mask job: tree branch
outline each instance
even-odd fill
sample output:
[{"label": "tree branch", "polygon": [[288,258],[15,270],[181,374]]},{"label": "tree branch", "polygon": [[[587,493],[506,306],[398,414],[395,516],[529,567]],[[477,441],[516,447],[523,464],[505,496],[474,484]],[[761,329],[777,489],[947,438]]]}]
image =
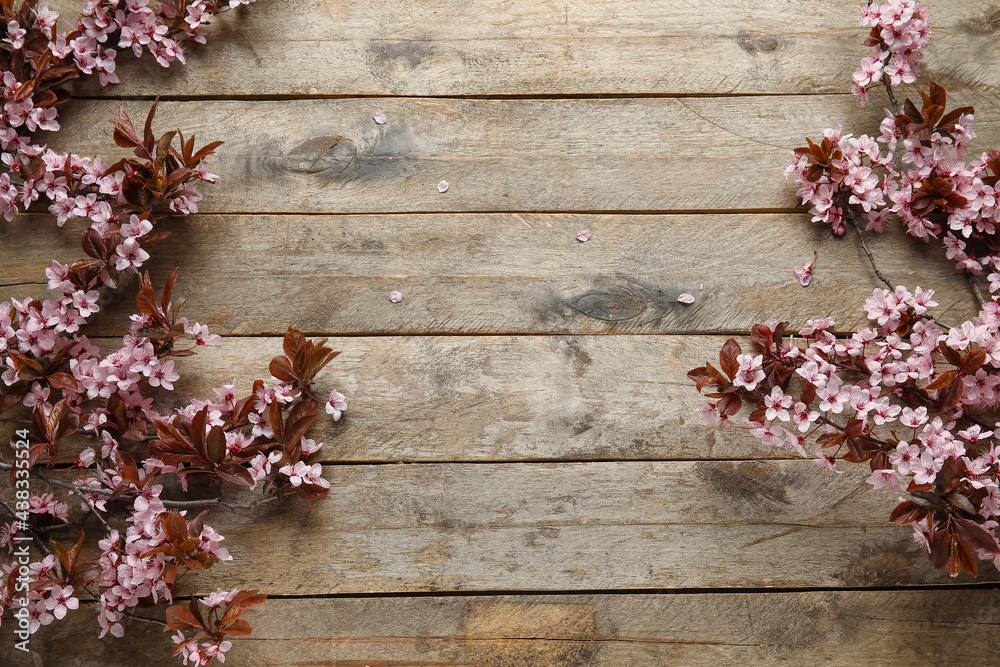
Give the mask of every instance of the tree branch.
[{"label": "tree branch", "polygon": [[966,275],[967,281],[980,307],[984,305],[986,301],[976,278],[971,272],[966,271]]},{"label": "tree branch", "polygon": [[[159,619],[138,615],[125,610],[116,612],[122,614],[128,618],[154,624],[164,627],[168,624],[164,621]],[[96,601],[100,601],[100,596],[88,585],[83,587]]]},{"label": "tree branch", "polygon": [[13,507],[0,498],[0,505],[11,515],[18,527],[23,526],[35,543],[44,554],[51,555],[52,552],[38,533],[26,522],[21,522]]},{"label": "tree branch", "polygon": [[[230,503],[219,498],[192,500],[172,500],[159,498],[165,507],[180,509],[214,506],[237,510],[251,510],[270,502],[278,499],[278,496],[269,496],[253,503]],[[86,493],[108,497],[112,496],[114,492],[108,489],[93,489],[77,485],[50,477],[37,468],[32,468],[31,473],[46,483],[72,491],[81,496],[89,504],[89,500],[80,494]],[[12,469],[12,465],[0,462],[0,469],[7,470]],[[135,493],[121,498],[135,498]],[[110,526],[101,518],[102,523],[110,530]]]},{"label": "tree branch", "polygon": [[872,254],[866,242],[863,232],[856,219],[852,215],[851,223],[858,233],[861,243],[863,249],[877,277],[891,290],[895,290],[894,286],[882,273],[878,267]]}]

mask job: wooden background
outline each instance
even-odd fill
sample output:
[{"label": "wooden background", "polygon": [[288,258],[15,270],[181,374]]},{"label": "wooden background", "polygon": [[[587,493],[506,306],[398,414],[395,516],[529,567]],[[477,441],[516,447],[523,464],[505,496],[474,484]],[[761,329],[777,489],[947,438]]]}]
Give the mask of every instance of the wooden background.
[{"label": "wooden background", "polygon": [[[853,234],[837,241],[795,207],[794,188],[781,177],[790,149],[838,121],[857,134],[876,131],[882,97],[862,110],[845,91],[864,49],[858,0],[264,0],[220,18],[206,47],[192,48],[187,66],[166,71],[122,53],[119,87],[79,86],[53,147],[116,156],[108,124],[120,104],[141,118],[155,95],[162,95],[157,126],[226,141],[212,165],[221,182],[206,190],[200,216],[178,221],[150,265],[156,282],[178,265],[187,314],[226,336],[222,346],[183,362],[174,402],[236,379],[244,389],[265,371],[287,325],[332,338],[343,354],[321,376],[321,387],[341,389],[351,406],[340,423],[319,420],[331,497],[246,513],[213,511],[208,520],[225,535],[235,560],[191,580],[197,594],[223,587],[258,588],[272,597],[251,619],[254,635],[235,643],[227,665],[693,665],[787,663],[939,665],[990,661],[1000,648],[998,574],[953,580],[930,568],[907,530],[886,521],[895,497],[866,486],[862,469],[838,477],[739,432],[703,428],[693,410],[699,396],[684,375],[757,321],[833,316],[844,331],[862,323],[862,301],[878,284]],[[924,72],[978,110],[976,151],[1000,144],[998,4],[983,1],[931,1],[934,37]],[[155,627],[130,621],[124,640],[98,640],[94,615],[85,610],[34,635],[29,665],[168,665],[169,639]],[[47,216],[22,216],[1,227],[0,297],[44,294],[43,267],[78,256],[79,224],[56,229]],[[870,242],[884,272],[899,284],[937,289],[941,319],[958,322],[976,312],[973,297],[942,252],[893,232]],[[117,336],[133,302],[126,290],[93,327],[95,336]],[[819,252],[812,286],[802,289],[791,272]],[[682,291],[697,297],[691,306],[675,304]],[[583,228],[594,232],[586,245],[573,238]]]}]

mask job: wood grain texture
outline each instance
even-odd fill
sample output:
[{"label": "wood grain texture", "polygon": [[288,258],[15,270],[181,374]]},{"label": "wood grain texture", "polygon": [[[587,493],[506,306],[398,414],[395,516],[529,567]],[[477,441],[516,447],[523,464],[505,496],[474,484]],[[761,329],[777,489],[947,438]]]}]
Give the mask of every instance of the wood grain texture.
[{"label": "wood grain texture", "polygon": [[[705,4],[672,0],[580,0],[537,2],[518,0],[498,3],[487,0],[427,2],[408,0],[387,5],[370,0],[269,0],[219,18],[206,46],[193,45],[186,65],[164,70],[147,56],[136,62],[128,52],[118,57],[122,85],[102,90],[93,79],[76,89],[86,95],[445,95],[690,94],[845,93],[859,61],[866,53],[857,0],[837,0],[826,3],[774,0],[749,3],[733,0]],[[988,89],[1000,83],[995,26],[995,6],[983,1],[948,0],[932,3],[934,39],[925,62],[927,76],[951,89]],[[72,7],[79,3],[63,0],[61,6]]]},{"label": "wood grain texture", "polygon": [[[583,100],[329,99],[324,100],[172,102],[159,106],[157,128],[196,133],[202,141],[224,140],[212,167],[222,178],[218,186],[206,188],[201,211],[221,213],[367,213],[468,211],[651,212],[790,208],[797,204],[794,187],[782,177],[791,150],[840,121],[848,131],[875,133],[883,113],[877,103],[861,109],[851,96],[781,96],[773,97],[594,99]],[[125,155],[111,143],[109,119],[116,117],[118,104],[113,101],[77,101],[61,118],[66,128],[48,139],[54,148],[85,154]],[[1000,101],[993,93],[953,95],[949,104],[973,104],[981,109],[973,151],[997,146],[1000,135],[1000,116],[988,112]],[[146,117],[148,102],[131,102],[126,105],[138,118]],[[385,111],[389,122],[378,126],[370,117],[375,110]],[[452,185],[446,194],[438,193],[437,185],[442,178]]]},{"label": "wood grain texture", "polygon": [[[198,594],[240,587],[278,594],[251,617],[255,634],[235,643],[229,665],[430,665],[863,664],[906,665],[980,664],[1000,648],[998,574],[983,566],[983,588],[961,590],[931,566],[906,529],[886,521],[895,495],[871,490],[862,465],[835,476],[782,450],[762,446],[744,431],[702,428],[687,370],[717,357],[727,331],[743,332],[753,322],[833,315],[845,330],[861,324],[859,305],[877,284],[853,237],[838,241],[794,210],[794,188],[781,177],[791,149],[839,122],[857,134],[877,130],[882,96],[863,110],[844,92],[865,49],[856,17],[861,1],[628,0],[399,0],[264,0],[221,17],[207,47],[193,47],[187,66],[167,70],[120,53],[122,85],[104,90],[82,81],[52,147],[115,156],[108,123],[121,101],[138,119],[162,93],[158,127],[226,141],[213,165],[221,183],[206,187],[201,216],[179,222],[150,267],[158,282],[179,264],[187,315],[229,335],[222,346],[178,363],[182,378],[163,405],[176,406],[234,379],[244,391],[266,368],[288,323],[332,339],[341,354],[318,383],[347,393],[349,408],[339,423],[323,415],[315,427],[333,493],[320,503],[268,504],[252,512],[213,510],[207,520],[224,534],[235,560],[184,582]],[[944,0],[933,5],[935,35],[923,75],[947,86],[950,105],[975,104],[979,111],[973,153],[1000,144],[998,8],[984,1]],[[30,665],[176,665],[161,628],[131,622],[126,640],[100,639],[89,608],[33,636]],[[24,216],[0,226],[0,297],[44,294],[41,272],[50,259],[78,257],[78,228],[71,224],[36,243],[44,216]],[[938,289],[942,320],[958,323],[975,312],[966,287],[938,251],[893,233],[870,241],[883,269],[896,282]],[[92,333],[112,336],[131,308],[130,288],[108,302]],[[802,290],[791,274],[819,250],[813,286]],[[675,305],[681,291],[698,298],[691,307]],[[0,662],[21,664],[4,642]],[[587,245],[572,238],[585,227],[595,234]],[[399,305],[386,299],[394,288],[406,295]],[[102,531],[89,519],[91,541]]]},{"label": "wood grain texture", "polygon": [[[948,573],[931,568],[924,550],[912,540],[912,529],[890,523],[887,517],[898,501],[894,493],[872,491],[861,465],[839,476],[823,471],[810,460],[729,462],[445,464],[328,466],[323,474],[333,485],[330,496],[319,502],[270,503],[253,511],[212,509],[206,521],[222,534],[234,560],[193,575],[184,582],[201,595],[218,587],[253,589],[283,595],[449,592],[860,587],[949,583]],[[996,581],[998,572],[984,563],[980,579]]]},{"label": "wood grain texture", "polygon": [[[754,324],[782,318],[797,328],[813,317],[832,316],[844,332],[867,323],[862,303],[879,284],[854,232],[838,240],[825,225],[812,224],[806,214],[669,215],[483,214],[430,214],[426,215],[270,216],[207,215],[165,223],[173,237],[151,250],[155,258],[146,265],[159,286],[174,267],[181,267],[177,292],[187,298],[186,315],[198,320],[209,318],[215,332],[230,335],[282,334],[290,324],[313,334],[539,334],[745,332]],[[899,284],[935,289],[940,320],[958,324],[977,312],[970,288],[938,244],[927,244],[896,231],[868,239],[883,273]],[[80,256],[79,221],[57,230],[47,216],[21,216],[0,228],[0,239],[10,256],[0,267],[0,297],[45,297],[44,273],[54,256],[67,263]],[[134,281],[90,327],[90,335],[116,335],[134,309]],[[811,286],[803,290],[792,271],[812,259],[813,248],[819,253]],[[697,297],[694,305],[677,304],[676,297],[685,291]],[[387,295],[395,289],[405,294],[403,303],[391,304]],[[583,228],[594,235],[583,245],[574,237]],[[44,237],[32,232],[40,227],[51,229]]]},{"label": "wood grain texture", "polygon": [[[238,587],[291,595],[472,591],[476,592],[646,589],[757,588],[805,588],[952,583],[945,572],[933,569],[909,529],[885,521],[876,525],[851,517],[843,524],[773,523],[763,508],[783,504],[761,496],[729,494],[716,489],[676,514],[668,508],[656,518],[652,500],[635,504],[624,515],[608,516],[578,503],[579,512],[571,508],[581,485],[565,474],[557,486],[521,488],[518,495],[503,490],[506,467],[476,467],[477,484],[449,494],[447,486],[457,481],[447,464],[426,464],[426,484],[438,492],[413,495],[407,486],[372,489],[373,494],[387,498],[380,507],[387,514],[346,517],[335,512],[337,501],[256,510],[253,515],[214,513],[209,522],[227,537],[226,544],[235,557],[230,566],[210,569],[190,581],[199,592]],[[356,486],[340,484],[333,473],[336,494],[365,493]],[[807,521],[818,508],[800,505],[790,511]],[[483,496],[508,499],[485,509],[474,500]],[[997,572],[984,564],[981,580],[997,580]],[[534,518],[547,513],[566,515],[566,521]],[[613,489],[599,484],[594,492],[609,494]],[[794,474],[815,465],[803,460]],[[896,498],[882,504],[886,517]],[[590,465],[612,468],[627,464],[603,463]],[[731,509],[734,517],[712,518]],[[476,516],[466,511],[469,506],[482,509]],[[522,502],[528,507],[522,514],[514,511]],[[751,484],[760,482],[751,470]],[[971,581],[964,573],[957,581]]]},{"label": "wood grain texture", "polygon": [[[226,664],[257,667],[320,665],[330,667],[407,667],[449,665],[504,667],[543,665],[579,667],[656,664],[679,664],[704,666],[762,664],[798,665],[815,662],[830,665],[878,664],[890,667],[977,664],[1000,648],[995,627],[1000,607],[1000,591],[923,590],[675,595],[585,595],[344,599],[270,599],[249,617],[254,634],[235,643]],[[126,638],[96,640],[96,621],[90,609],[82,608],[62,622],[45,628],[31,640],[36,659],[14,656],[12,666],[46,664],[70,667],[129,667],[140,663],[151,667],[177,664],[165,654],[171,641],[153,625],[128,621]]]},{"label": "wood grain texture", "polygon": [[[334,338],[329,345],[344,352],[326,367],[315,384],[319,396],[335,387],[346,395],[349,408],[338,423],[323,412],[310,432],[317,441],[326,443],[324,459],[329,462],[505,461],[673,459],[798,458],[790,449],[764,446],[742,428],[722,429],[703,427],[696,405],[701,398],[685,372],[717,358],[725,338],[702,336],[465,337],[419,337]],[[211,388],[235,381],[239,392],[249,394],[254,378],[269,378],[267,363],[282,350],[279,338],[226,339],[218,348],[202,348],[198,355],[179,360],[176,368],[182,376],[174,391],[157,393],[164,411],[194,398],[213,399]]]}]

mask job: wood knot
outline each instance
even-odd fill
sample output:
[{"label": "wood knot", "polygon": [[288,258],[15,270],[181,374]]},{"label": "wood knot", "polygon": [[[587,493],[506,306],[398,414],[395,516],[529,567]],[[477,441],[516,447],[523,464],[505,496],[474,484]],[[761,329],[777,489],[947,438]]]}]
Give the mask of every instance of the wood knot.
[{"label": "wood knot", "polygon": [[573,299],[568,303],[571,307],[588,316],[603,321],[622,321],[632,319],[641,315],[646,309],[642,301],[629,289],[619,286],[614,286],[609,288],[590,291]]},{"label": "wood knot", "polygon": [[344,170],[358,154],[355,142],[340,135],[331,135],[307,139],[290,150],[288,154],[276,160],[278,167],[284,170],[297,173],[312,174],[334,173]]},{"label": "wood knot", "polygon": [[747,33],[740,33],[736,38],[738,45],[745,51],[751,55],[755,55],[759,53],[773,52],[781,47],[783,43],[782,38],[772,35],[755,35]]},{"label": "wood knot", "polygon": [[788,494],[788,488],[793,482],[792,478],[774,463],[755,461],[747,461],[735,465],[731,462],[709,462],[699,463],[695,469],[697,476],[717,492],[739,501],[741,505],[754,506],[768,503],[773,509],[773,504],[791,504]]},{"label": "wood knot", "polygon": [[644,284],[634,280],[627,280],[623,286],[619,280],[608,279],[615,284],[598,283],[582,294],[563,300],[562,304],[593,319],[611,323],[627,322],[631,325],[646,325],[657,321],[668,315],[674,309],[677,292],[654,285]]}]

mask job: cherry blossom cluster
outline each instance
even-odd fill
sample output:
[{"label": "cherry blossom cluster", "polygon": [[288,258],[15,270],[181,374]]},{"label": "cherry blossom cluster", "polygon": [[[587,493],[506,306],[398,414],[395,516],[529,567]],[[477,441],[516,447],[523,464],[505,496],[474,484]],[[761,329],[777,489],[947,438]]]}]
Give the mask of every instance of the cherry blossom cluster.
[{"label": "cherry blossom cluster", "polygon": [[[100,544],[100,558],[71,565],[57,565],[49,559],[31,564],[31,595],[20,603],[11,577],[0,591],[0,618],[7,609],[16,616],[23,606],[31,616],[31,633],[63,616],[67,605],[57,602],[94,585],[100,587],[98,612],[101,635],[123,636],[122,619],[140,604],[170,601],[179,578],[188,571],[230,559],[219,533],[203,523],[204,513],[182,526],[184,512],[171,514],[172,501],[163,498],[164,480],[174,477],[184,491],[192,478],[209,478],[254,489],[263,481],[263,502],[295,495],[312,501],[328,494],[330,487],[316,458],[323,445],[306,436],[322,402],[312,394],[311,381],[338,353],[290,328],[285,338],[285,354],[271,361],[272,382],[256,381],[251,394],[237,400],[234,383],[215,390],[216,400],[197,401],[165,417],[153,409],[153,389],[171,390],[178,377],[173,358],[192,355],[199,346],[218,344],[220,337],[181,316],[171,297],[175,270],[158,299],[147,276],[140,275],[136,314],[120,348],[104,355],[84,337],[51,327],[37,340],[12,336],[6,354],[10,364],[0,396],[9,408],[20,403],[31,411],[29,466],[44,481],[51,482],[44,471],[59,460],[60,447],[69,436],[85,437],[96,443],[81,450],[74,467],[85,472],[70,485],[85,512],[100,516],[129,501],[124,535],[100,518],[109,531]],[[29,497],[3,529],[1,543],[12,554],[25,537],[69,520],[67,505],[47,493]],[[230,644],[226,636],[248,633],[228,627],[231,619],[201,638],[178,643],[175,653],[183,658],[222,659]],[[18,317],[17,330],[28,330],[27,320],[45,311],[37,302],[25,301],[3,310]],[[334,389],[322,404],[335,421],[347,407],[345,397]],[[50,279],[61,290],[63,270],[49,269]]]},{"label": "cherry blossom cluster", "polygon": [[[52,482],[43,471],[58,460],[60,447],[69,436],[83,436],[96,443],[80,451],[74,467],[85,472],[68,487],[82,501],[81,510],[99,516],[112,512],[116,503],[129,502],[124,536],[100,517],[108,532],[100,543],[101,557],[75,565],[55,565],[50,559],[31,564],[31,597],[17,598],[13,577],[0,592],[0,612],[31,614],[30,633],[62,616],[50,613],[56,601],[93,586],[100,587],[98,617],[102,635],[123,636],[122,619],[141,603],[171,601],[176,583],[186,572],[231,559],[218,532],[203,523],[205,511],[189,524],[169,507],[191,503],[163,498],[164,481],[174,477],[185,491],[193,478],[209,478],[254,489],[263,481],[263,502],[295,495],[311,501],[327,495],[330,487],[316,458],[323,445],[305,435],[316,419],[320,400],[312,396],[311,381],[338,353],[292,329],[285,335],[285,354],[271,361],[272,382],[255,381],[252,393],[237,400],[234,383],[215,390],[215,401],[196,401],[166,417],[153,410],[152,387],[167,391],[178,378],[172,357],[189,356],[198,346],[217,344],[219,337],[179,316],[170,297],[176,270],[157,300],[147,275],[141,276],[137,312],[120,348],[104,356],[82,336],[57,335],[52,357],[37,358],[7,350],[17,362],[12,384],[0,392],[5,405],[17,405],[8,398],[15,386],[34,380],[24,405],[31,408],[29,466],[43,481]],[[29,498],[4,528],[1,543],[13,555],[26,534],[36,536],[54,524],[68,522],[68,506],[47,493]],[[203,637],[179,642],[174,653],[180,657],[222,660],[231,643],[226,637],[249,633],[249,626],[233,629],[230,619]],[[323,405],[335,421],[347,409],[345,397],[334,389]]]},{"label": "cherry blossom cluster", "polygon": [[[932,319],[933,291],[892,287],[874,290],[863,306],[870,323],[845,337],[836,337],[832,319],[809,320],[795,338],[785,336],[786,322],[755,325],[750,332],[752,351],[731,339],[721,349],[718,369],[709,363],[688,373],[711,400],[700,405],[706,425],[742,425],[765,445],[789,448],[840,474],[839,462],[869,464],[868,484],[902,495],[889,519],[913,527],[915,540],[926,549],[931,563],[955,576],[963,570],[976,575],[979,560],[989,560],[1000,569],[1000,549],[996,531],[1000,522],[1000,426],[993,415],[1000,404],[1000,306],[995,299],[984,303],[975,319],[948,327]],[[945,89],[931,82],[919,108],[909,99],[898,109],[891,86],[914,80],[914,67],[929,39],[926,8],[907,0],[896,0],[867,7],[862,22],[874,26],[868,45],[876,48],[875,56],[864,60],[854,82],[863,88],[880,81],[886,86],[891,105],[877,137],[845,133],[840,126],[825,131],[822,141],[795,150],[786,175],[794,180],[815,221],[829,224],[838,236],[850,225],[881,233],[890,221],[899,219],[913,237],[940,239],[958,268],[974,276],[997,264],[995,232],[1000,213],[995,190],[1000,174],[1000,152],[989,151],[969,163],[965,157],[974,134],[972,107],[947,111]],[[795,272],[803,285],[809,283],[811,264]],[[989,272],[992,292],[1000,288],[1000,273]],[[750,409],[746,418],[736,418],[745,405]]]},{"label": "cherry blossom cluster", "polygon": [[[184,300],[172,298],[176,269],[157,294],[144,268],[152,247],[170,233],[159,229],[169,214],[196,214],[201,197],[196,184],[215,181],[206,161],[220,141],[199,148],[179,131],[156,136],[152,131],[155,103],[140,133],[123,109],[114,126],[114,141],[135,154],[110,166],[100,159],[56,152],[33,142],[32,132],[59,130],[56,108],[70,97],[61,85],[78,76],[97,73],[102,85],[117,82],[115,49],[131,47],[137,56],[148,50],[162,66],[183,58],[182,39],[203,42],[210,17],[225,7],[209,0],[89,0],[65,33],[57,27],[58,16],[41,3],[0,0],[5,35],[0,38],[4,108],[0,116],[0,211],[6,220],[37,203],[46,206],[59,226],[85,219],[80,242],[86,258],[70,263],[55,262],[44,272],[54,296],[45,300],[15,299],[0,305],[0,421],[26,424],[11,441],[16,465],[0,463],[10,474],[11,487],[21,490],[30,476],[38,484],[64,489],[81,502],[77,512],[51,492],[17,491],[15,503],[0,502],[12,520],[0,528],[0,544],[12,558],[0,583],[0,620],[13,615],[33,633],[79,607],[81,593],[96,597],[100,635],[123,636],[125,618],[158,601],[172,601],[180,578],[231,558],[218,531],[204,523],[207,510],[188,520],[186,507],[252,508],[258,503],[298,496],[312,501],[330,493],[317,458],[323,444],[306,437],[321,404],[335,422],[347,408],[345,396],[333,390],[326,401],[315,397],[311,381],[338,353],[290,328],[284,342],[285,353],[270,362],[271,381],[256,380],[250,394],[237,400],[235,382],[217,390],[215,400],[198,401],[164,416],[154,403],[181,378],[175,362],[221,340],[204,325],[179,315]],[[233,638],[251,633],[242,615],[265,599],[254,591],[218,591],[201,600],[166,608],[166,626],[174,632],[175,656],[200,665],[224,659]],[[102,351],[84,335],[85,326],[119,287],[136,283],[136,311],[119,347]],[[80,556],[88,547],[83,529],[68,549],[50,536],[95,519],[105,529],[93,559]],[[260,492],[260,501],[243,505],[223,501],[220,490],[229,483]],[[66,460],[61,452],[68,444],[76,450],[73,481],[62,481],[53,466]],[[213,489],[220,497],[181,501],[176,495]],[[45,554],[22,568],[30,543]],[[252,0],[227,0],[230,8]]]},{"label": "cherry blossom cluster", "polygon": [[[204,43],[211,17],[221,10],[249,3],[254,0],[228,0],[228,4],[207,0],[163,0],[154,4],[147,0],[85,0],[81,15],[60,30],[58,13],[33,0],[19,3],[12,0],[0,0],[0,33],[0,63],[3,67],[2,87],[4,102],[0,120],[0,146],[6,171],[18,172],[22,164],[43,156],[53,171],[62,166],[66,156],[58,156],[31,141],[31,134],[38,130],[58,131],[57,109],[70,95],[61,86],[71,79],[96,74],[102,86],[120,82],[116,73],[116,49],[131,48],[137,58],[147,51],[165,68],[175,61],[184,62],[183,39]],[[76,199],[114,186],[110,184],[97,185],[92,192],[75,192],[72,182],[58,183],[58,175],[47,175],[37,184],[26,178],[22,191],[15,194],[16,188],[7,173],[0,175],[0,211],[9,221],[17,210],[18,199],[26,207],[42,194],[66,210],[59,220],[77,216],[91,217],[96,202]],[[83,175],[82,185],[93,186],[102,173],[98,165],[96,177],[92,171]],[[73,168],[87,170],[80,158],[72,155]],[[63,201],[72,193],[73,201]]]},{"label": "cherry blossom cluster", "polygon": [[[977,275],[1000,259],[993,248],[1000,212],[996,189],[1000,166],[1000,151],[986,151],[976,161],[964,162],[970,140],[976,136],[972,129],[973,109],[967,106],[945,114],[945,91],[933,82],[920,110],[907,99],[902,113],[885,117],[877,140],[865,134],[857,138],[838,127],[826,130],[820,145],[809,141],[807,146],[794,151],[795,160],[785,171],[799,186],[798,195],[813,215],[813,221],[829,223],[836,235],[843,235],[846,225],[865,223],[865,230],[881,233],[892,216],[905,224],[908,233],[923,240],[940,239],[949,259],[954,259],[958,267]],[[897,155],[905,167],[898,172],[894,161]]]},{"label": "cherry blossom cluster", "polygon": [[[79,609],[79,600],[72,585],[63,585],[63,578],[58,575],[58,563],[56,557],[50,554],[40,561],[31,563],[29,567],[32,580],[36,583],[26,592],[27,606],[24,612],[28,619],[28,629],[30,633],[36,632],[42,627],[64,618],[68,611]],[[4,579],[0,584],[0,600],[13,599],[16,588],[15,578],[10,575],[17,575],[17,565],[13,563],[3,566]]]},{"label": "cherry blossom cluster", "polygon": [[173,514],[168,512],[159,497],[162,486],[152,485],[136,504],[136,510],[128,520],[131,524],[123,538],[114,528],[99,544],[101,554],[98,560],[99,574],[97,581],[103,590],[98,603],[98,620],[101,627],[101,637],[108,633],[118,638],[124,635],[122,623],[125,613],[146,598],[155,603],[161,599],[169,601],[173,599],[173,582],[186,571],[206,568],[219,561],[232,560],[227,550],[218,544],[224,538],[210,526],[203,524],[204,512],[189,523],[184,520],[184,512]]},{"label": "cherry blossom cluster", "polygon": [[880,81],[886,84],[892,109],[888,109],[877,137],[864,134],[856,138],[839,126],[824,131],[824,139],[793,151],[793,161],[784,174],[799,185],[798,195],[813,215],[813,221],[830,224],[835,235],[842,235],[848,224],[880,233],[891,220],[900,220],[909,234],[925,240],[938,239],[945,247],[948,258],[955,260],[958,267],[973,274],[987,273],[994,291],[1000,287],[1000,277],[994,269],[998,260],[995,236],[1000,215],[996,190],[1000,169],[1000,151],[983,151],[976,160],[966,158],[974,133],[974,109],[966,106],[946,112],[946,91],[932,81],[919,106],[907,99],[900,108],[891,92],[893,85],[915,81],[914,66],[930,39],[927,8],[907,0],[895,0],[881,4],[871,4],[864,10],[862,23],[874,26],[868,44],[875,47],[876,55],[865,59],[855,76],[855,92],[866,100],[868,87]]},{"label": "cherry blossom cluster", "polygon": [[[328,495],[331,484],[321,476],[322,467],[316,460],[324,444],[306,437],[306,433],[317,418],[320,399],[314,397],[310,388],[313,377],[339,353],[325,346],[325,338],[310,342],[297,330],[290,328],[285,337],[285,355],[273,358],[270,367],[274,384],[257,379],[250,395],[236,400],[235,383],[215,389],[216,401],[195,400],[169,417],[154,421],[158,438],[150,442],[149,449],[159,473],[174,473],[184,485],[190,477],[213,475],[223,480],[254,489],[262,482],[265,495],[282,497],[295,494],[309,501]],[[326,410],[337,420],[346,408],[345,397],[334,389],[325,403]]]},{"label": "cherry blossom cluster", "polygon": [[[743,425],[766,446],[788,446],[805,457],[813,447],[818,464],[838,473],[837,461],[870,464],[869,484],[908,495],[891,517],[913,525],[915,537],[928,551],[931,561],[955,575],[962,569],[976,575],[976,556],[1000,566],[1000,550],[994,532],[1000,520],[1000,448],[993,433],[1000,425],[989,423],[983,415],[1000,405],[1000,304],[988,302],[975,319],[946,330],[929,317],[928,309],[937,305],[930,290],[897,288],[893,291],[877,288],[864,304],[871,325],[861,327],[848,338],[834,337],[832,319],[812,320],[799,331],[800,343],[784,336],[786,322],[754,326],[751,332],[753,351],[746,352],[731,338],[722,349],[719,369],[709,364],[688,374],[714,401],[700,405],[706,425]],[[751,411],[745,419],[734,418],[745,404]]]},{"label": "cherry blossom cluster", "polygon": [[852,93],[858,97],[863,104],[867,102],[869,87],[883,83],[890,86],[914,83],[918,74],[917,64],[930,40],[931,32],[929,27],[930,13],[925,5],[911,0],[889,0],[881,4],[871,3],[862,11],[861,24],[872,28],[870,35],[864,44],[873,48],[872,54],[864,58],[853,76]]},{"label": "cherry blossom cluster", "polygon": [[172,638],[176,646],[174,655],[182,657],[184,664],[205,665],[214,660],[225,662],[225,653],[232,645],[226,636],[242,636],[250,633],[250,625],[240,616],[251,611],[266,598],[255,591],[226,590],[218,589],[204,598],[192,599],[187,607],[179,606],[171,607],[168,616],[168,626],[173,629],[182,627],[197,630],[193,637],[187,638],[179,629]]}]

